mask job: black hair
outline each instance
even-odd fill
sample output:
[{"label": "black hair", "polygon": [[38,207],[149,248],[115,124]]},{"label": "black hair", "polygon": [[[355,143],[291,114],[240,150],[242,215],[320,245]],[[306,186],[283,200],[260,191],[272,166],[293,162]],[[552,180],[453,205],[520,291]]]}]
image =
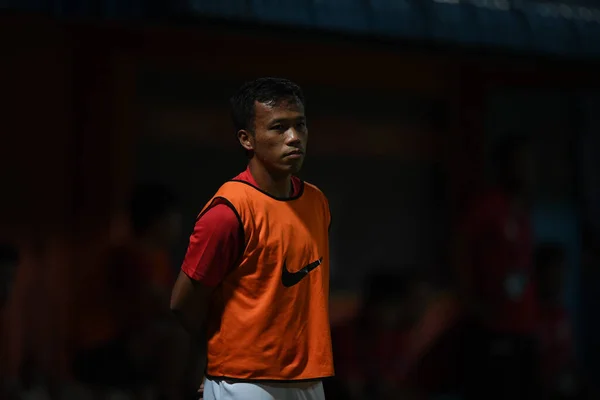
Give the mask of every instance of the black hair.
[{"label": "black hair", "polygon": [[566,260],[566,253],[562,244],[555,242],[540,243],[536,248],[535,255],[535,260],[536,272],[538,275],[542,275],[549,271],[550,269],[558,267]]},{"label": "black hair", "polygon": [[134,189],[130,204],[130,216],[133,230],[136,235],[145,233],[151,226],[156,221],[170,212],[175,210],[177,206],[177,198],[173,192],[166,186],[159,184],[139,184]]},{"label": "black hair", "polygon": [[13,245],[2,243],[0,246],[0,264],[17,264],[19,261],[19,253],[17,249]]},{"label": "black hair", "polygon": [[296,84],[289,80],[281,78],[265,77],[244,83],[230,100],[233,124],[236,132],[243,130],[254,131],[255,108],[255,102],[271,105],[276,105],[285,100],[292,99],[299,102],[304,105],[305,101],[302,89]]}]

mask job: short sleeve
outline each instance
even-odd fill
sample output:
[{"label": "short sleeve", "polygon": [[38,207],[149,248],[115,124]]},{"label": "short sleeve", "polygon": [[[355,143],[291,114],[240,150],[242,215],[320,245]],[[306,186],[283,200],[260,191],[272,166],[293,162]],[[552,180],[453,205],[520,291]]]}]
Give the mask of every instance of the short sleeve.
[{"label": "short sleeve", "polygon": [[227,204],[218,202],[199,217],[195,224],[193,232],[190,238],[186,255],[181,268],[184,273],[194,280],[201,282],[207,286],[213,287],[218,285],[230,271],[234,268],[240,257],[244,240],[242,228],[236,214]]}]

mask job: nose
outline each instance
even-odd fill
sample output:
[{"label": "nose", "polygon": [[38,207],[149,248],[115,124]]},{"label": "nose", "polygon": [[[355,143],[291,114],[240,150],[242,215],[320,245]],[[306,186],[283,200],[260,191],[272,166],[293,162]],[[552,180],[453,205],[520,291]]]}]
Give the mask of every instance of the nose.
[{"label": "nose", "polygon": [[286,133],[286,144],[291,146],[294,145],[301,144],[301,138],[299,133],[296,129],[292,128],[290,128]]}]

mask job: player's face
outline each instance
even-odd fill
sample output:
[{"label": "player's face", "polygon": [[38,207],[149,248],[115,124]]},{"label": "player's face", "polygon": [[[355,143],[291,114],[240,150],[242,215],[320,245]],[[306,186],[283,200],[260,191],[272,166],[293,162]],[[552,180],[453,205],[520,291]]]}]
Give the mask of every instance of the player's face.
[{"label": "player's face", "polygon": [[255,128],[252,134],[248,134],[245,142],[240,135],[240,141],[247,150],[252,150],[256,159],[260,162],[270,171],[284,175],[297,173],[303,164],[308,136],[307,124],[303,106],[296,98],[273,105],[255,102]]}]

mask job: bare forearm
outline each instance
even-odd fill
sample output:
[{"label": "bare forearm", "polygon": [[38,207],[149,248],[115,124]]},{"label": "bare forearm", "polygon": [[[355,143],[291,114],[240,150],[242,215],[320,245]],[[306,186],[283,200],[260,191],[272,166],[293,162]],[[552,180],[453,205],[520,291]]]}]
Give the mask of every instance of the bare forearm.
[{"label": "bare forearm", "polygon": [[181,272],[177,280],[172,293],[170,305],[171,310],[184,329],[190,334],[194,341],[201,341],[205,347],[206,341],[206,321],[212,288],[206,287],[199,283],[191,280],[185,273]]},{"label": "bare forearm", "polygon": [[183,312],[182,310],[172,310],[172,311],[176,318],[185,330],[190,334],[192,338],[200,340],[205,340],[205,319],[201,317],[200,318],[191,316],[190,313]]}]

